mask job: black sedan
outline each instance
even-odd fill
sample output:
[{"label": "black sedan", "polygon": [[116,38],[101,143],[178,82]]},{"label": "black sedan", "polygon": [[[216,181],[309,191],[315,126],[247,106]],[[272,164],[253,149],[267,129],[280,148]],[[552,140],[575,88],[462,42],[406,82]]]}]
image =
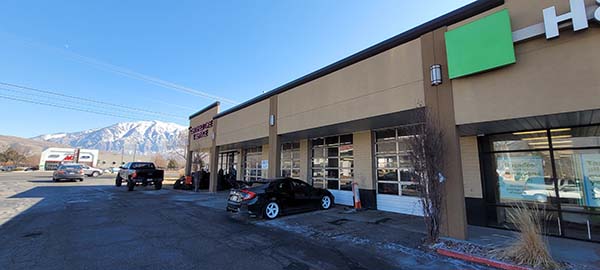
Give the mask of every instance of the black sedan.
[{"label": "black sedan", "polygon": [[247,213],[251,216],[263,217],[267,219],[274,219],[280,215],[319,209],[330,209],[334,204],[334,196],[327,190],[313,187],[300,180],[289,178],[268,180],[263,185],[246,189],[232,190],[229,195],[227,210],[231,212]]}]

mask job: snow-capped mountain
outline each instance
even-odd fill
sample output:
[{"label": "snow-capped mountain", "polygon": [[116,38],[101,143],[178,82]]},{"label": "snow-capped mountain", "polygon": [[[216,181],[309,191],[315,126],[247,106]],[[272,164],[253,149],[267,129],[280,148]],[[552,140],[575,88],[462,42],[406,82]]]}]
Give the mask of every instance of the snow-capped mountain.
[{"label": "snow-capped mountain", "polygon": [[136,122],[125,122],[102,128],[70,133],[61,133],[41,135],[31,139],[37,140],[48,141],[63,144],[81,148],[96,149],[103,151],[109,151],[120,152],[124,149],[125,153],[133,153],[136,148],[138,154],[152,154],[156,153],[165,154],[173,154],[176,152],[181,152],[187,138],[187,128],[178,124],[156,121],[140,121]]}]

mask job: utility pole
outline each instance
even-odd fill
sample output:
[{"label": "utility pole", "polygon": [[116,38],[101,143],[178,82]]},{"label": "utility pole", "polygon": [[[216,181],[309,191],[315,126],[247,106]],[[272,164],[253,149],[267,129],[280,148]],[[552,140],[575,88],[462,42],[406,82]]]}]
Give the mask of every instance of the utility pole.
[{"label": "utility pole", "polygon": [[124,161],[124,157],[125,145],[123,144],[122,148],[121,163],[119,166],[122,166]]}]

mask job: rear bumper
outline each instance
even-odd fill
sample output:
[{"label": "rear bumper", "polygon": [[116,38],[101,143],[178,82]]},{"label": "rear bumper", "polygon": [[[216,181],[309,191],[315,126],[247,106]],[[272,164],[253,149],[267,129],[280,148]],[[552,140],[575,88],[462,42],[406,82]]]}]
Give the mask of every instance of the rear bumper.
[{"label": "rear bumper", "polygon": [[58,175],[54,175],[53,178],[58,179],[80,179],[84,178],[84,175],[78,174],[56,174]]},{"label": "rear bumper", "polygon": [[229,212],[236,213],[242,215],[247,215],[251,216],[256,217],[261,215],[261,211],[260,207],[256,206],[258,205],[252,201],[248,202],[237,203],[237,202],[228,201],[227,208],[225,209]]},{"label": "rear bumper", "polygon": [[136,183],[147,184],[153,183],[162,182],[163,182],[163,179],[150,179],[138,178],[134,178],[136,179],[132,179],[128,180]]}]

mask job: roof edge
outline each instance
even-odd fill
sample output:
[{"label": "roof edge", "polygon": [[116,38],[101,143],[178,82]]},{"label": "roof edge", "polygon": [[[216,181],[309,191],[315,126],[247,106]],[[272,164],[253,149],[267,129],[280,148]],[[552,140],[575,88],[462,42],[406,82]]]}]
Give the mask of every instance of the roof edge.
[{"label": "roof edge", "polygon": [[216,119],[237,111],[278,94],[325,76],[332,73],[381,53],[410,41],[414,40],[427,33],[442,27],[450,25],[467,19],[504,4],[505,0],[479,0],[462,7],[422,24],[356,53],[299,78],[242,103],[217,114],[214,118]]},{"label": "roof edge", "polygon": [[211,109],[216,106],[220,105],[220,102],[218,101],[216,101],[197,112],[189,116],[189,120],[190,120],[195,117]]}]

